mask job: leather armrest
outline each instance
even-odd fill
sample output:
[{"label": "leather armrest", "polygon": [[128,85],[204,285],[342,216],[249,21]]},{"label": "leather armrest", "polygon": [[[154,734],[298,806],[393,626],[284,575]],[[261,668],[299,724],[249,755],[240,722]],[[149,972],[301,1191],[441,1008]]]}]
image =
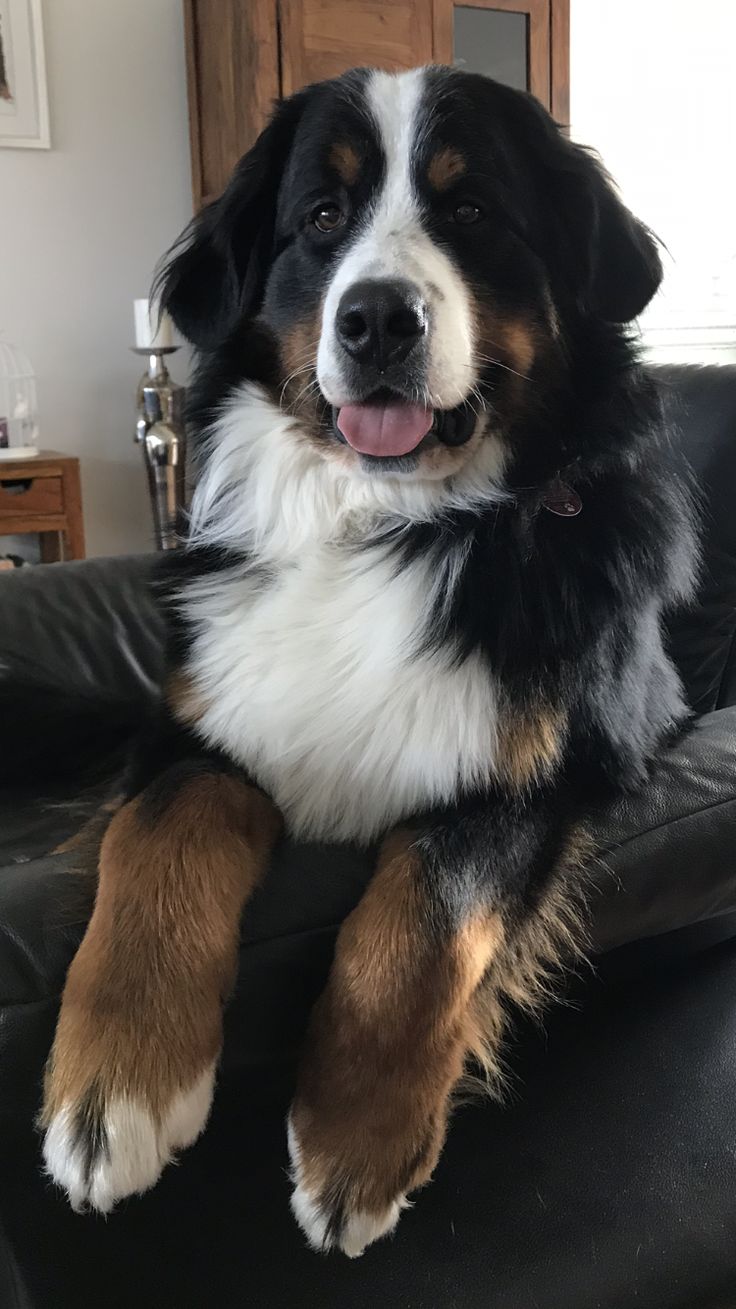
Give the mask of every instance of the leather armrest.
[{"label": "leather armrest", "polygon": [[[592,946],[596,954],[647,939],[641,950],[645,960],[653,937],[661,938],[685,928],[696,936],[691,950],[703,948],[692,926],[736,911],[736,779],[735,774],[736,708],[709,714],[662,757],[645,792],[619,799],[597,818],[593,832],[600,852],[592,867]],[[339,925],[357,902],[371,873],[371,854],[346,847],[285,844],[278,849],[272,869],[248,907],[244,919],[237,990],[227,1014],[226,1064],[263,1064],[288,1054],[300,1039],[310,1006],[325,982]],[[52,1017],[63,980],[89,911],[92,885],[85,890],[69,874],[65,858],[41,859],[34,825],[16,814],[11,825],[16,831],[0,858],[7,866],[0,874],[0,997],[7,1001],[6,1041],[16,1029],[13,1015],[35,1014],[44,1031],[37,1038],[39,1052],[50,1037]],[[75,818],[67,809],[46,810],[45,826],[39,826],[49,848],[74,828]],[[39,799],[29,800],[29,813],[39,815]],[[32,853],[33,863],[12,863]],[[724,936],[730,932],[730,921],[723,916]]]},{"label": "leather armrest", "polygon": [[[593,831],[599,852],[592,869],[592,944],[596,954],[630,942],[661,937],[736,909],[736,707],[708,714],[663,755],[645,792],[621,798],[597,817]],[[228,1010],[225,1061],[230,1067],[282,1058],[302,1036],[309,1009],[325,981],[339,926],[360,898],[372,868],[371,853],[348,847],[299,846],[285,841],[276,853],[275,863],[245,914],[236,994]],[[0,870],[0,999],[9,1005],[0,1021],[0,1050],[8,1051],[16,1038],[25,1047],[19,1023],[23,1013],[38,1026],[35,1059],[49,1038],[64,976],[88,915],[94,886],[70,877],[64,856],[41,860],[37,833],[46,840],[46,851],[76,826],[69,809],[45,809],[45,822],[38,826],[39,800],[31,798],[25,820],[17,813],[4,825],[13,833],[0,860],[9,866]],[[3,1060],[14,1085],[21,1063],[37,1078],[39,1065],[18,1050],[17,1059]],[[645,958],[652,945],[641,945]]]},{"label": "leather armrest", "polygon": [[148,587],[156,556],[133,556],[90,560],[7,572],[0,581],[0,669],[5,676],[46,688],[60,688],[69,693],[98,696],[102,700],[131,700],[156,693],[162,674],[163,624]]},{"label": "leather armrest", "polygon": [[[591,829],[597,852],[591,866],[592,947],[599,954],[630,942],[662,935],[736,910],[736,706],[706,715],[675,745],[664,751],[645,791],[620,798],[596,816]],[[331,937],[358,901],[372,872],[372,853],[350,847],[286,842],[277,849],[272,869],[248,906],[243,923],[243,949],[267,950],[273,942],[304,941],[316,935]],[[24,923],[31,953],[56,937],[55,921],[66,916],[64,886],[71,882],[65,857],[30,864],[79,827],[79,807],[68,804],[72,796],[60,793],[47,802],[28,792],[25,804],[18,793],[0,802],[0,921]],[[53,949],[44,960],[59,983],[68,959],[53,963]],[[36,903],[34,888],[38,880],[46,883],[46,891]]]},{"label": "leather armrest", "polygon": [[607,951],[629,942],[674,931],[736,910],[736,708],[728,707],[709,714],[697,721],[672,747],[664,750],[644,791],[621,797],[596,817],[592,830],[598,853],[594,869],[593,918],[593,947],[596,952]]}]

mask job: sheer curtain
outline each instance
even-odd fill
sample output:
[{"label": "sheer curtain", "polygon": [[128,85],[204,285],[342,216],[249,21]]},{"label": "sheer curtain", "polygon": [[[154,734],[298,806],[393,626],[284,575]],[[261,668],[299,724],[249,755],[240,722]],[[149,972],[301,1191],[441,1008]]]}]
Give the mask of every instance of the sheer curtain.
[{"label": "sheer curtain", "polygon": [[571,113],[573,138],[595,145],[629,205],[666,243],[664,286],[639,323],[649,352],[659,358],[736,362],[736,0],[571,0]]}]

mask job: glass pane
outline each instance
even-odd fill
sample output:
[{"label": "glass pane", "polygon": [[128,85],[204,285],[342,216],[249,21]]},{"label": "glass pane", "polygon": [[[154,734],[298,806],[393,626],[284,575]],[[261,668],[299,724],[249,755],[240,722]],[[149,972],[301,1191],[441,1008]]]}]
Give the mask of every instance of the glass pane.
[{"label": "glass pane", "polygon": [[528,90],[528,26],[526,14],[454,5],[454,63],[468,71],[484,74],[517,89]]}]

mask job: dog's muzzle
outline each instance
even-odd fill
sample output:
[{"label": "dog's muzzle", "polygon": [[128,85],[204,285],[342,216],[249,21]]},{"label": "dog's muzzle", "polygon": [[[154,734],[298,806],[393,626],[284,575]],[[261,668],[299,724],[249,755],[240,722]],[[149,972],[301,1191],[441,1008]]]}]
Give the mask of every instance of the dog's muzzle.
[{"label": "dog's muzzle", "polygon": [[429,319],[428,309],[416,287],[407,280],[363,279],[350,286],[342,295],[335,316],[334,331],[342,363],[346,402],[332,409],[333,433],[368,460],[400,460],[440,441],[449,445],[460,445],[472,435],[476,417],[465,403],[448,412],[429,408],[418,399],[426,389]]}]

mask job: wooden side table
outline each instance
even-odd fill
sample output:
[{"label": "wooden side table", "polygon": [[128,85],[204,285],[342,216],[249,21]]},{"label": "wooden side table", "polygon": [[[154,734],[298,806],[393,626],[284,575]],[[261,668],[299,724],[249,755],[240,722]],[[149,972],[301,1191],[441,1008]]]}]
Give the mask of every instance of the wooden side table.
[{"label": "wooden side table", "polygon": [[40,537],[42,562],[53,562],[62,559],[84,559],[85,545],[79,468],[79,459],[51,451],[41,451],[37,457],[14,460],[0,459],[0,535],[38,533]]}]

